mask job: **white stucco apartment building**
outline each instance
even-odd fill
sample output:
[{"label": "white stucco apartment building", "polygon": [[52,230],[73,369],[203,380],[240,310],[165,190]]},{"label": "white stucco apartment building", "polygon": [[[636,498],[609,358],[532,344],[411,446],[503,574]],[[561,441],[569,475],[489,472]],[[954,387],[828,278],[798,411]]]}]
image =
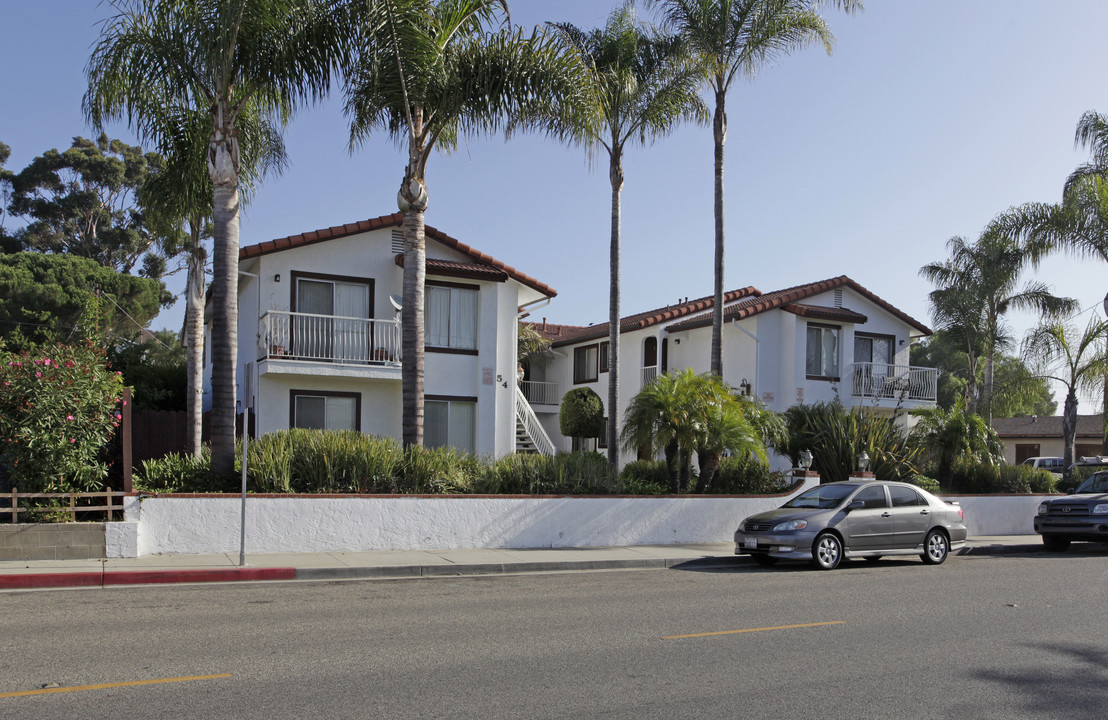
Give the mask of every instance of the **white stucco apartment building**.
[{"label": "white stucco apartment building", "polygon": [[[293,427],[357,430],[369,434],[401,438],[401,353],[399,312],[394,305],[402,295],[403,267],[402,217],[400,213],[296,235],[240,248],[238,396],[253,398],[257,435]],[[518,399],[516,347],[519,311],[556,296],[555,289],[427,225],[425,323],[425,445],[450,445],[481,455],[500,456],[516,450]],[[210,384],[210,364],[205,379]]]}]

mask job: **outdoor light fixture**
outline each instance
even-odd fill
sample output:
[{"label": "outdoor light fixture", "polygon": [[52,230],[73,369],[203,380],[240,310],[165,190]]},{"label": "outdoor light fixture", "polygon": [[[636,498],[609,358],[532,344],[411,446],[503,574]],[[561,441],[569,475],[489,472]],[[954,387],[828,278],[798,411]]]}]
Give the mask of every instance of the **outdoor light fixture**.
[{"label": "outdoor light fixture", "polygon": [[813,457],[811,453],[808,449],[804,449],[799,453],[798,460],[798,467],[804,471],[808,471],[812,465],[813,461]]},{"label": "outdoor light fixture", "polygon": [[870,459],[867,453],[864,451],[857,456],[857,469],[861,472],[865,472],[868,468]]},{"label": "outdoor light fixture", "polygon": [[274,275],[274,282],[278,284],[281,280],[281,276],[279,273]]},{"label": "outdoor light fixture", "polygon": [[525,375],[525,371],[522,365],[517,366],[517,384],[521,384],[524,380]]}]

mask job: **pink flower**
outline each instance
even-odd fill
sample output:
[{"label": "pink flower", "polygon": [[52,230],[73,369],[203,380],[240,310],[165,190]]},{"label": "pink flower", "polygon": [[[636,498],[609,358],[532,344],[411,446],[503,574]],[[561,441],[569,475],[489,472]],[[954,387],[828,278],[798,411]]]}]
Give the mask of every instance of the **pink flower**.
[{"label": "pink flower", "polygon": [[71,444],[74,443],[75,443],[75,438],[70,438],[69,441]]},{"label": "pink flower", "polygon": [[121,371],[117,371],[114,373],[118,376],[121,376],[122,374],[122,372]]},{"label": "pink flower", "polygon": [[126,400],[122,400],[122,405],[125,406],[127,405],[127,401]]},{"label": "pink flower", "polygon": [[73,415],[68,415],[66,419],[68,420],[66,421],[72,421],[75,419]]},{"label": "pink flower", "polygon": [[15,363],[16,367],[22,367],[22,363],[21,362],[17,362]]},{"label": "pink flower", "polygon": [[48,366],[52,363],[51,359],[47,358],[43,360],[44,364],[44,365]]},{"label": "pink flower", "polygon": [[122,418],[120,417],[122,417],[121,413],[117,412],[116,412],[114,416],[117,420]]},{"label": "pink flower", "polygon": [[42,375],[42,373],[40,372],[36,372],[35,374],[36,378],[40,378]]}]

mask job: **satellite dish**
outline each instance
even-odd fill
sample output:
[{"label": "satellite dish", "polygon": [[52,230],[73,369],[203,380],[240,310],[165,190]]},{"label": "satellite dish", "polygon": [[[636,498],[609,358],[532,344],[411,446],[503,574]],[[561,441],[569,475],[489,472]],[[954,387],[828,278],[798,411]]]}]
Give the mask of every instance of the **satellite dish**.
[{"label": "satellite dish", "polygon": [[392,306],[397,313],[400,313],[402,310],[402,297],[395,294],[389,294],[389,301]]}]

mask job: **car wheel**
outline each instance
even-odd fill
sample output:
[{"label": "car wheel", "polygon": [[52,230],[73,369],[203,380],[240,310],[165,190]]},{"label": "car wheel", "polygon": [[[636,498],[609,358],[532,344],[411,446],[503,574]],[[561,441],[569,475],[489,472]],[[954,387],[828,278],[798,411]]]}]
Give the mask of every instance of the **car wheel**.
[{"label": "car wheel", "polygon": [[755,562],[756,563],[762,566],[774,566],[777,562],[778,558],[770,556],[767,554],[753,554],[752,557]]},{"label": "car wheel", "polygon": [[1068,538],[1050,535],[1043,535],[1043,543],[1046,550],[1053,552],[1065,552],[1069,547],[1071,542]]},{"label": "car wheel", "polygon": [[819,569],[830,570],[835,568],[840,564],[843,554],[842,544],[837,536],[829,532],[825,532],[816,537],[812,550],[813,562]]},{"label": "car wheel", "polygon": [[921,556],[925,563],[937,565],[943,563],[949,554],[949,542],[946,536],[942,531],[936,530],[931,530],[924,539],[924,551]]}]

